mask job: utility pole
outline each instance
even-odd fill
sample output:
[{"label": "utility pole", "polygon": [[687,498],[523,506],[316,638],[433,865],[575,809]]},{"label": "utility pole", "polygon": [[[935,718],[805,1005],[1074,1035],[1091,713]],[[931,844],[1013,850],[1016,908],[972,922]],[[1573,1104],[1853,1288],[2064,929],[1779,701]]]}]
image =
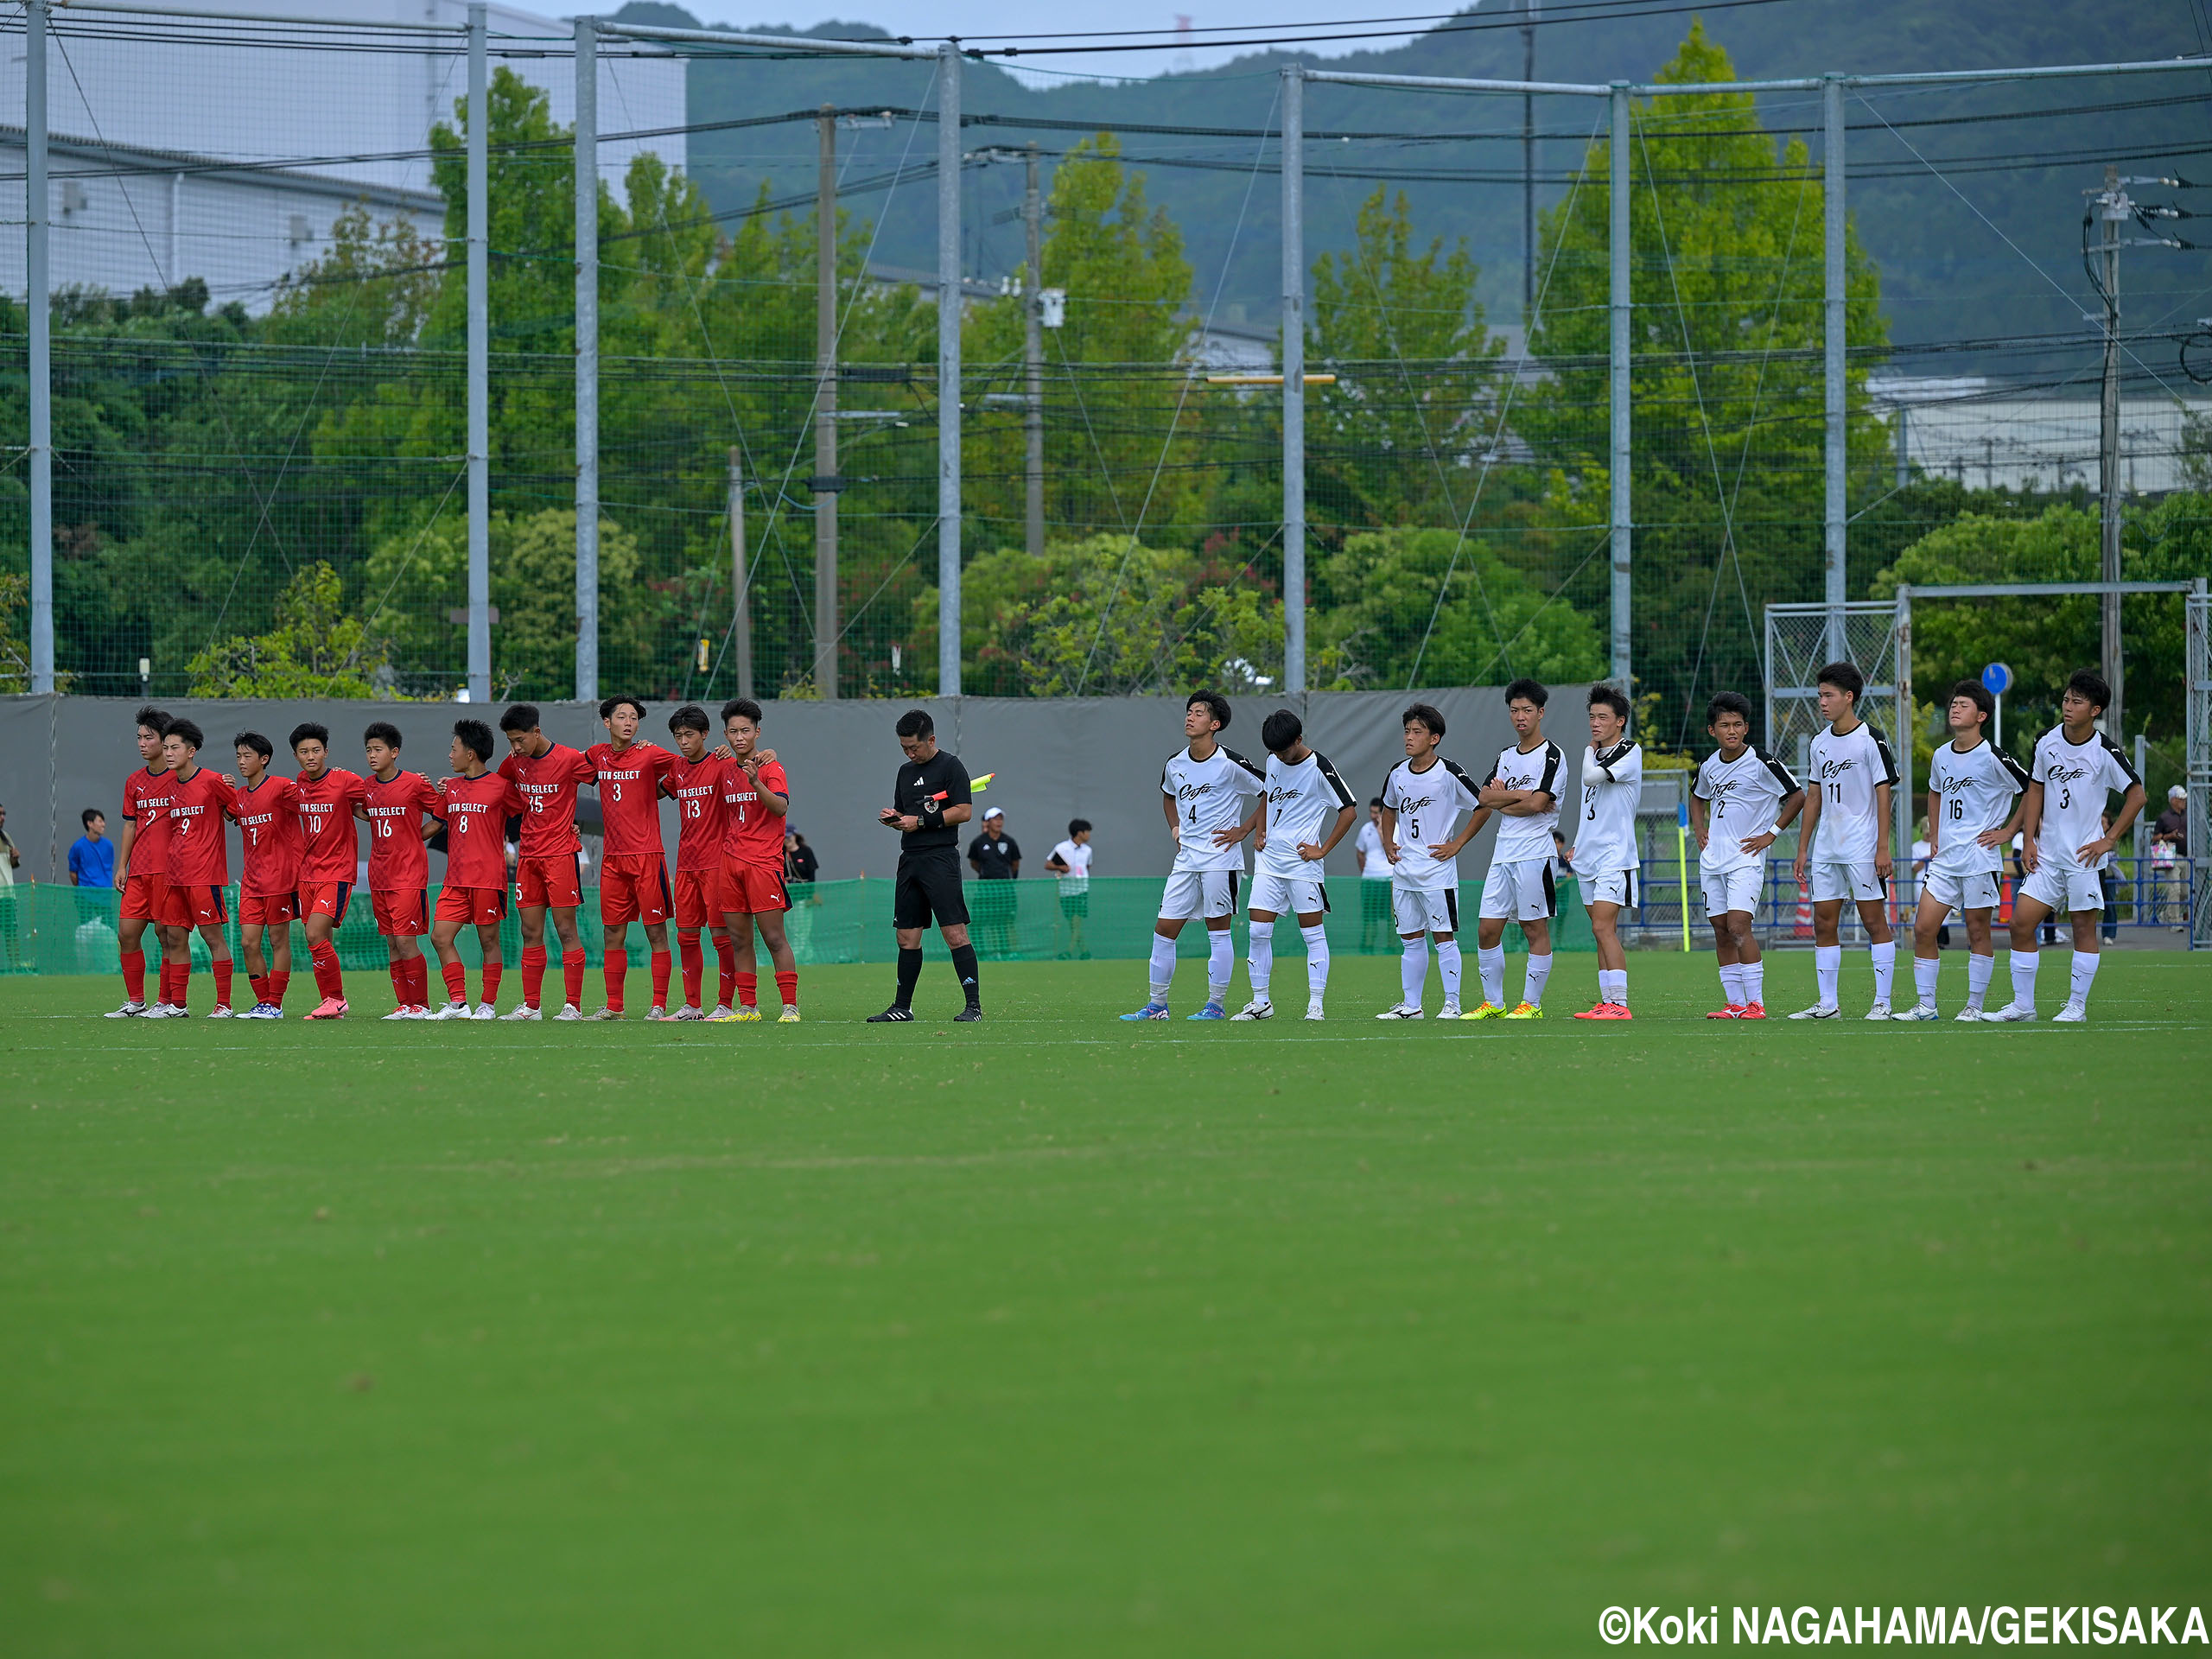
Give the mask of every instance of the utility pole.
[{"label": "utility pole", "polygon": [[837,231],[836,118],[834,105],[824,104],[817,118],[818,151],[817,213],[817,388],[815,427],[815,645],[812,677],[818,696],[828,701],[838,697],[839,601],[838,576],[839,493],[838,454]]},{"label": "utility pole", "polygon": [[1541,0],[1527,0],[1522,29],[1523,49],[1523,289],[1522,321],[1525,337],[1534,311],[1535,246],[1534,169],[1535,147],[1533,93],[1524,87],[1535,79],[1536,56],[1536,25],[1541,11]]},{"label": "utility pole", "polygon": [[1032,140],[1026,148],[1025,218],[1027,238],[1027,284],[1024,296],[1026,384],[1025,434],[1026,441],[1026,550],[1032,557],[1041,556],[1044,548],[1044,471],[1043,368],[1041,302],[1041,204],[1039,145]]},{"label": "utility pole", "polygon": [[[2100,222],[2103,340],[2100,436],[2101,579],[2107,583],[2120,581],[2121,504],[2120,499],[2119,370],[2119,274],[2121,226],[2133,218],[2133,205],[2125,191],[2116,167],[2106,167],[2104,188],[2096,199],[2094,211]],[[2106,732],[2117,740],[2124,731],[2120,594],[2110,591],[2101,595],[2102,674],[2111,690],[2104,717]]]},{"label": "utility pole", "polygon": [[741,448],[734,444],[728,450],[728,510],[729,520],[733,588],[733,645],[737,696],[747,698],[753,696],[753,641],[750,626],[743,471]]}]

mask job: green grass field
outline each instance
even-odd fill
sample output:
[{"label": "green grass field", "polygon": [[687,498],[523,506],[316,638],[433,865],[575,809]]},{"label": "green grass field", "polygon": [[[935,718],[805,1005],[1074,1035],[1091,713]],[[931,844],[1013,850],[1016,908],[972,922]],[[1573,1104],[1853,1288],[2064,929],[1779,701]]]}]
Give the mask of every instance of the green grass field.
[{"label": "green grass field", "polygon": [[[1365,1016],[1395,998],[1395,962],[1339,958],[1327,1026],[1126,1027],[1109,1017],[1141,1000],[1141,963],[986,967],[987,1023],[866,1028],[888,969],[812,970],[801,1027],[102,1023],[117,988],[92,979],[0,982],[0,1641],[10,1656],[1424,1655],[1592,1653],[1608,1605],[1729,1605],[2200,1601],[2212,1556],[2212,960],[2124,953],[2107,957],[2088,1027],[1709,1027],[1710,958],[1634,957],[1637,1023],[1593,1028],[1559,1017],[1591,1000],[1593,959],[1561,957],[1545,1026],[1380,1026]],[[1809,1001],[1808,955],[1770,967],[1770,1004]],[[932,963],[919,1002],[952,1012],[950,972]],[[1866,999],[1863,956],[1847,964],[1846,1007]],[[2064,951],[2046,964],[2045,1012],[2063,995]]]}]

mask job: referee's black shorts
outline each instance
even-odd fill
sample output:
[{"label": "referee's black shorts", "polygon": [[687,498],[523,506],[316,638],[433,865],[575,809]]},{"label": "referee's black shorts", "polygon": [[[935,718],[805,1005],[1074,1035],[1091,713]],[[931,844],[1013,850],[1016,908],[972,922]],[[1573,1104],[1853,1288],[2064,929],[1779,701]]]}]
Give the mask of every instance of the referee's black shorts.
[{"label": "referee's black shorts", "polygon": [[956,847],[901,854],[894,883],[893,926],[900,930],[967,925],[969,921]]}]

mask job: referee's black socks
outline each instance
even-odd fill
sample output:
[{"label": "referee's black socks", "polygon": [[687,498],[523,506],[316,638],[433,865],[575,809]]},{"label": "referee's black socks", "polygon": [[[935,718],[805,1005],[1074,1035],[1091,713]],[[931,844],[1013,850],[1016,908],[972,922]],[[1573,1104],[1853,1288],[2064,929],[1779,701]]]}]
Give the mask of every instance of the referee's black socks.
[{"label": "referee's black socks", "polygon": [[918,946],[912,949],[902,948],[898,951],[896,1007],[910,1008],[913,993],[921,974],[924,958],[923,951]]},{"label": "referee's black socks", "polygon": [[960,982],[967,1003],[970,1007],[980,1007],[980,987],[978,958],[971,944],[964,944],[950,950],[950,958]]}]

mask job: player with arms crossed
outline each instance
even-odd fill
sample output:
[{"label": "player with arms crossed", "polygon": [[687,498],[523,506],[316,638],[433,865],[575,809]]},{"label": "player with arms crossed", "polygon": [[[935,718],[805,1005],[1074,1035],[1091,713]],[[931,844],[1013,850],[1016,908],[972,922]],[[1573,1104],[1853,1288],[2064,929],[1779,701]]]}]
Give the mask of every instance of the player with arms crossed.
[{"label": "player with arms crossed", "polygon": [[[1382,788],[1379,834],[1382,853],[1391,864],[1391,910],[1402,943],[1401,1002],[1376,1017],[1382,1020],[1421,1019],[1430,941],[1433,939],[1444,995],[1441,1019],[1460,1018],[1461,953],[1456,940],[1459,872],[1455,859],[1478,827],[1478,786],[1460,766],[1436,752],[1446,729],[1442,715],[1430,704],[1415,703],[1402,715],[1407,759],[1391,770]],[[1461,812],[1470,815],[1465,825],[1459,823]]]},{"label": "player with arms crossed", "polygon": [[240,943],[256,1004],[243,1018],[280,1020],[290,971],[291,924],[299,917],[298,884],[303,843],[294,784],[267,772],[274,746],[265,735],[251,731],[238,734],[233,741],[241,780],[234,791],[231,816],[239,824],[243,854],[239,914]]},{"label": "player with arms crossed", "polygon": [[[724,760],[710,751],[706,738],[713,727],[704,709],[688,703],[669,715],[668,725],[677,747],[677,758],[662,784],[664,792],[677,802],[679,836],[674,884],[674,911],[685,1002],[671,1017],[678,1020],[733,1020],[737,986],[735,957],[722,920],[729,907],[724,894],[723,861],[724,830],[722,796]],[[703,966],[700,930],[709,931],[719,963],[719,996],[711,1015],[702,1010]]]},{"label": "player with arms crossed", "polygon": [[563,950],[564,1004],[556,1020],[580,1020],[586,957],[575,916],[581,901],[580,839],[575,828],[577,790],[596,779],[596,766],[582,753],[545,737],[536,705],[513,704],[502,715],[500,726],[512,750],[498,771],[516,786],[524,804],[517,875],[517,894],[524,948],[522,955],[523,1001],[504,1017],[510,1020],[539,1020],[543,980],[549,964],[544,936],[549,910]]},{"label": "player with arms crossed", "polygon": [[[2099,676],[2084,669],[2069,677],[2061,702],[2062,722],[2037,740],[2020,816],[2021,859],[2028,874],[2015,899],[2011,925],[2012,1003],[1981,1016],[1992,1023],[2034,1020],[2038,931],[2047,919],[2063,911],[2071,919],[2074,944],[2069,997],[2053,1020],[2068,1023],[2085,1022],[2087,1000],[2101,961],[2100,925],[2104,901],[2098,872],[2142,809],[2145,794],[2139,779],[2115,743],[2095,726],[2109,701],[2110,689]],[[2107,829],[2102,821],[2108,791],[2123,795],[2121,809]]]},{"label": "player with arms crossed", "polygon": [[419,941],[430,930],[427,907],[429,864],[425,842],[436,825],[424,816],[436,811],[441,799],[427,779],[400,768],[401,734],[391,722],[376,721],[365,730],[365,755],[370,772],[367,797],[359,814],[370,825],[369,880],[372,913],[379,934],[385,939],[397,1007],[385,1020],[422,1020],[432,1017],[428,1004],[428,963]]},{"label": "player with arms crossed", "polygon": [[294,782],[294,797],[303,834],[299,893],[313,974],[322,999],[306,1018],[327,1020],[344,1017],[349,1013],[334,936],[347,910],[359,868],[356,809],[366,802],[367,785],[357,773],[328,766],[329,732],[320,723],[303,722],[294,728],[288,740],[300,769]]},{"label": "player with arms crossed", "polygon": [[1816,1004],[1790,1015],[1793,1020],[1823,1020],[1839,1017],[1837,995],[1841,958],[1839,918],[1845,898],[1853,899],[1870,939],[1875,995],[1867,1020],[1889,1020],[1896,948],[1888,914],[1887,884],[1891,874],[1891,801],[1898,772],[1886,740],[1857,712],[1865,679],[1854,665],[1839,662],[1822,666],[1816,675],[1816,693],[1822,717],[1831,723],[1811,740],[1807,798],[1794,874],[1801,887],[1808,886],[1815,912]]},{"label": "player with arms crossed", "polygon": [[878,822],[901,833],[901,850],[894,888],[893,918],[899,952],[896,1000],[868,1023],[912,1021],[911,1001],[923,963],[922,934],[932,921],[940,928],[967,1001],[957,1022],[973,1022],[982,1019],[978,963],[970,940],[958,860],[958,825],[970,820],[973,812],[970,777],[960,760],[938,747],[929,713],[916,708],[899,717],[895,728],[905,759],[894,778],[894,804],[880,812]]},{"label": "player with arms crossed", "polygon": [[1998,901],[2004,849],[2017,829],[2017,801],[2030,783],[2027,773],[1986,741],[1984,728],[1994,713],[1993,697],[1979,682],[1961,679],[1951,690],[1947,716],[1952,741],[1934,751],[1926,804],[1930,851],[1915,921],[1913,960],[1917,1003],[1893,1016],[1899,1021],[1934,1021],[1941,965],[1940,933],[1954,907],[1962,912],[1968,941],[1968,995],[1959,1020],[1979,1020],[1995,963],[1990,923]]},{"label": "player with arms crossed", "polygon": [[734,1019],[758,1021],[756,957],[753,941],[755,927],[769,953],[783,1007],[779,1023],[798,1023],[797,964],[783,923],[791,905],[784,877],[784,835],[790,804],[789,784],[773,751],[759,747],[761,710],[757,702],[740,697],[722,708],[728,754],[722,763],[722,787],[724,926],[733,948],[739,1002]]},{"label": "player with arms crossed", "polygon": [[672,905],[659,821],[658,797],[677,757],[656,745],[636,741],[645,710],[641,699],[617,696],[601,702],[600,715],[609,738],[583,752],[593,767],[602,816],[604,842],[599,903],[602,921],[605,1005],[590,1016],[594,1020],[620,1019],[626,1010],[628,925],[634,919],[643,924],[650,948],[652,995],[647,1019],[665,1020],[667,993],[673,965],[666,928]]},{"label": "player with arms crossed", "polygon": [[1764,965],[1753,922],[1764,884],[1765,852],[1805,805],[1805,792],[1785,766],[1750,743],[1751,703],[1738,693],[1723,692],[1712,698],[1707,709],[1708,732],[1719,747],[1699,766],[1689,803],[1693,830],[1700,847],[1700,889],[1713,930],[1726,1002],[1707,1019],[1764,1020]]},{"label": "player with arms crossed", "polygon": [[1587,703],[1591,741],[1582,760],[1580,806],[1568,855],[1591,922],[1599,958],[1599,1002],[1573,1017],[1582,1020],[1631,1020],[1628,1004],[1626,958],[1618,930],[1620,912],[1637,904],[1636,882],[1640,863],[1636,838],[1636,816],[1643,775],[1641,747],[1626,736],[1630,708],[1627,696],[1612,686],[1597,685],[1589,690]]},{"label": "player with arms crossed", "polygon": [[[171,717],[149,705],[137,711],[135,737],[143,765],[125,780],[122,814],[124,826],[117,855],[116,880],[122,892],[118,912],[120,964],[126,988],[126,1001],[105,1017],[122,1018],[151,1014],[166,1018],[175,976],[173,929],[166,923],[169,828],[166,816],[171,780],[163,749],[163,737]],[[144,1000],[145,958],[141,941],[149,925],[154,930],[159,965],[156,1001],[149,1007]]]},{"label": "player with arms crossed", "polygon": [[[231,785],[222,776],[200,765],[198,756],[205,738],[200,728],[189,720],[172,720],[162,740],[171,782],[167,815],[172,829],[169,852],[169,888],[172,913],[185,915],[188,928],[197,928],[208,948],[216,986],[216,1004],[210,1017],[233,1018],[231,999],[233,965],[226,936],[225,890],[228,884],[226,818],[236,802]],[[177,969],[174,1013],[185,1013],[190,969],[188,932],[187,951]]]},{"label": "player with arms crossed", "polygon": [[[1559,818],[1558,789],[1565,756],[1542,733],[1542,712],[1549,696],[1544,685],[1523,677],[1507,685],[1504,696],[1517,743],[1503,750],[1478,794],[1482,809],[1471,822],[1471,836],[1492,812],[1501,818],[1478,907],[1478,966],[1484,1001],[1463,1019],[1541,1020],[1541,996],[1552,964],[1549,925],[1556,906],[1553,834]],[[1509,1013],[1503,1006],[1504,976],[1503,931],[1508,919],[1520,923],[1529,944],[1522,1000]]]},{"label": "player with arms crossed", "polygon": [[[431,927],[431,941],[448,995],[447,1004],[431,1015],[434,1020],[496,1020],[496,1001],[504,968],[500,929],[508,907],[505,836],[506,822],[524,810],[520,795],[505,778],[486,769],[495,753],[495,738],[487,722],[465,718],[455,723],[448,756],[454,775],[439,781],[435,813],[446,827],[447,868]],[[455,944],[461,929],[473,924],[478,931],[481,961],[480,1002],[472,1011],[467,998],[467,973]]]},{"label": "player with arms crossed", "polygon": [[[1220,1020],[1234,966],[1232,926],[1245,861],[1241,842],[1255,830],[1264,812],[1264,773],[1257,766],[1217,741],[1232,719],[1230,703],[1213,691],[1191,693],[1185,715],[1185,747],[1172,754],[1163,767],[1160,805],[1177,851],[1163,893],[1151,948],[1148,1001],[1141,1008],[1119,1017],[1125,1021],[1166,1020],[1179,932],[1192,917],[1204,918],[1209,946],[1207,1001],[1190,1020]],[[1248,814],[1243,806],[1248,798],[1258,801]]]},{"label": "player with arms crossed", "polygon": [[1249,1022],[1273,1017],[1269,990],[1272,972],[1274,923],[1285,912],[1295,914],[1306,950],[1309,995],[1306,1020],[1321,1021],[1331,958],[1325,925],[1328,904],[1321,860],[1351,828],[1358,815],[1357,801],[1330,762],[1304,742],[1300,719],[1288,709],[1278,709],[1263,721],[1261,737],[1269,753],[1265,777],[1266,795],[1249,909],[1248,967],[1253,1000],[1232,1019]]}]

